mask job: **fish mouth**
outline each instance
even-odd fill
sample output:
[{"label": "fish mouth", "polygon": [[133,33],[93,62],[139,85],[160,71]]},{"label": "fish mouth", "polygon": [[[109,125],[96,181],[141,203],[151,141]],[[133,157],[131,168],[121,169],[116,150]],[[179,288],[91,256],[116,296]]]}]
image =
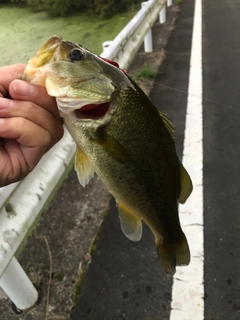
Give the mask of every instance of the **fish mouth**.
[{"label": "fish mouth", "polygon": [[110,108],[110,102],[104,102],[106,103],[96,104],[88,104],[74,111],[75,115],[77,119],[84,119],[97,120],[102,118],[106,115]]}]

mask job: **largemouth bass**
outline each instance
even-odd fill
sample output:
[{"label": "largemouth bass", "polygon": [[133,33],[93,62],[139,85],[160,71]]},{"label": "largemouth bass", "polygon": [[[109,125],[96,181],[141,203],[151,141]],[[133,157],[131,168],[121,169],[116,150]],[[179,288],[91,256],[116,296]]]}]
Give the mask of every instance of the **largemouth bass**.
[{"label": "largemouth bass", "polygon": [[176,266],[188,265],[190,261],[190,254],[188,244],[180,225],[178,210],[178,202],[184,203],[192,191],[192,183],[190,177],[177,157],[174,140],[174,131],[171,122],[164,113],[158,111],[148,98],[132,79],[114,63],[110,63],[78,44],[66,41],[57,36],[52,36],[29,62],[22,79],[34,84],[46,87],[49,95],[56,97],[58,108],[66,126],[77,145],[75,160],[75,168],[80,182],[84,187],[96,173],[106,186],[111,194],[115,197],[118,208],[122,231],[131,241],[140,241],[142,234],[142,220],[148,225],[154,236],[160,263],[167,273],[174,274]]}]

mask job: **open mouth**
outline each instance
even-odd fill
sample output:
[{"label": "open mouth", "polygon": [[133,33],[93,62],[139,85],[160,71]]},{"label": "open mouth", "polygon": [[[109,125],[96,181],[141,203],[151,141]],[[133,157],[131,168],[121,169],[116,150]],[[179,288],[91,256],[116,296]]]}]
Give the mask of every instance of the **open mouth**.
[{"label": "open mouth", "polygon": [[105,102],[107,103],[97,104],[89,104],[84,106],[79,109],[75,110],[75,114],[78,119],[91,119],[95,120],[100,119],[104,117],[108,111],[110,107],[110,102]]}]

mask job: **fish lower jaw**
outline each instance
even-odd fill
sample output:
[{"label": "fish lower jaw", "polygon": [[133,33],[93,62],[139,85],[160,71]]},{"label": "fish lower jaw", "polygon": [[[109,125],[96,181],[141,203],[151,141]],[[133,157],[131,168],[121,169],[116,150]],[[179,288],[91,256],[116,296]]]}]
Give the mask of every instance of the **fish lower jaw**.
[{"label": "fish lower jaw", "polygon": [[109,101],[98,103],[93,103],[87,99],[79,100],[75,100],[67,98],[57,98],[57,103],[60,114],[63,118],[65,114],[67,116],[71,114],[72,115],[77,119],[75,120],[80,120],[87,121],[105,119],[105,117],[108,117],[111,113],[111,102]]}]

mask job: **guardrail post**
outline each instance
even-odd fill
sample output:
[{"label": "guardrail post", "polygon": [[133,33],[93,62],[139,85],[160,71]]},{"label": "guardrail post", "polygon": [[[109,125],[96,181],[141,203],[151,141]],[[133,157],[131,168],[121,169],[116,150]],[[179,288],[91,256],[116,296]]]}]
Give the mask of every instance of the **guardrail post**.
[{"label": "guardrail post", "polygon": [[166,6],[164,5],[160,11],[159,20],[160,23],[165,23],[166,21]]},{"label": "guardrail post", "polygon": [[15,257],[13,257],[7,267],[4,271],[0,278],[0,286],[7,295],[16,306],[19,310],[25,310],[30,308],[36,304],[38,300],[38,293],[28,277]]},{"label": "guardrail post", "polygon": [[151,28],[148,33],[146,35],[144,39],[144,48],[145,52],[151,52],[153,51],[152,38],[152,33]]},{"label": "guardrail post", "polygon": [[171,6],[172,4],[172,0],[167,0],[167,6]]},{"label": "guardrail post", "polygon": [[[153,51],[152,36],[152,31],[151,28],[145,36],[144,41],[144,48],[145,52],[151,52]],[[141,5],[142,9],[148,2],[142,2]]]}]

